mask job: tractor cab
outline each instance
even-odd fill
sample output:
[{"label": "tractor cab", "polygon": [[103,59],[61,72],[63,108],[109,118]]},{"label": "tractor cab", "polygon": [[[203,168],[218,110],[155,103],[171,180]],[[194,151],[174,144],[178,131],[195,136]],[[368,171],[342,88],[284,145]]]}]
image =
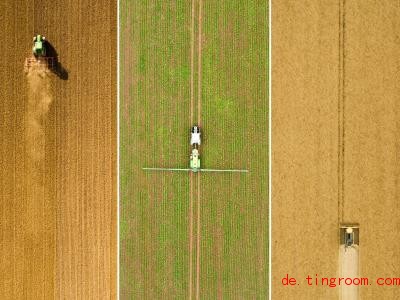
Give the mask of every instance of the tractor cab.
[{"label": "tractor cab", "polygon": [[190,157],[190,167],[193,172],[198,172],[200,168],[200,162],[199,151],[197,149],[193,149],[191,154]]},{"label": "tractor cab", "polygon": [[351,247],[354,243],[354,233],[353,228],[346,228],[345,233],[345,239],[344,243],[346,247]]},{"label": "tractor cab", "polygon": [[32,68],[42,68],[48,70],[54,69],[56,61],[56,57],[47,56],[52,53],[46,53],[46,47],[51,46],[47,42],[46,38],[39,34],[33,37],[32,55],[31,55],[25,59],[24,69],[26,73]]},{"label": "tractor cab", "polygon": [[33,39],[33,50],[32,48],[33,55],[35,55],[37,57],[41,57],[46,56],[46,51],[44,43],[45,43],[45,37],[40,35],[36,35]]},{"label": "tractor cab", "polygon": [[199,126],[193,126],[191,130],[191,139],[190,144],[195,147],[199,146],[201,143],[201,138],[200,136],[201,134]]}]

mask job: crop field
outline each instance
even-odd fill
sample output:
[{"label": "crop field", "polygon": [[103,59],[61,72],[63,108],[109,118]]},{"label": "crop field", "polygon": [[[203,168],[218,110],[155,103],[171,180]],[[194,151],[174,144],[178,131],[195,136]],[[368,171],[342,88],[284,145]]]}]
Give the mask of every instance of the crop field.
[{"label": "crop field", "polygon": [[[0,61],[0,192],[0,299],[107,299],[116,298],[116,82],[116,1],[47,1],[5,0],[0,3],[0,18],[4,36],[9,37],[3,46],[5,56]],[[24,59],[31,55],[32,37],[38,33],[45,35],[49,43],[48,55],[58,56],[58,62],[53,70],[31,68],[24,72]]]},{"label": "crop field", "polygon": [[[272,297],[283,299],[338,299],[343,290],[324,286],[309,286],[305,279],[307,275],[324,277],[339,277],[339,224],[344,223],[359,223],[358,276],[368,278],[371,284],[352,291],[354,299],[398,299],[398,286],[380,286],[375,283],[377,278],[398,277],[400,272],[398,193],[399,189],[399,122],[400,108],[398,97],[400,90],[398,74],[399,64],[398,55],[400,48],[397,34],[400,28],[398,1],[345,1],[341,0],[322,4],[317,1],[273,1],[272,18],[273,47],[272,52],[272,159],[272,273]],[[293,287],[282,286],[281,280],[287,273],[298,280],[299,284]]]},{"label": "crop field", "polygon": [[[168,298],[193,299],[236,298],[243,299],[266,298],[268,293],[268,62],[267,1],[229,1],[207,2],[197,1],[144,2],[138,1],[121,1],[121,39],[120,174],[121,178],[120,227],[120,299],[160,299]],[[141,167],[188,167],[190,148],[190,127],[198,123],[204,133],[200,150],[203,168],[248,169],[247,174],[146,172]]]}]

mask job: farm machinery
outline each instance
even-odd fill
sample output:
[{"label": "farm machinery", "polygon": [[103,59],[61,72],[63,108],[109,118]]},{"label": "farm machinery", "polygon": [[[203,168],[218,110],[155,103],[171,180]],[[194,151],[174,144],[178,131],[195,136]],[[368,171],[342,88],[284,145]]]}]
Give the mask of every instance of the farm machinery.
[{"label": "farm machinery", "polygon": [[32,56],[26,59],[25,64],[25,68],[27,69],[34,66],[37,67],[53,68],[54,64],[54,57],[51,57],[47,55],[47,42],[45,37],[39,34],[33,37],[33,39]]},{"label": "farm machinery", "polygon": [[199,147],[201,144],[201,132],[199,126],[196,125],[191,128],[191,136],[190,143],[192,148],[191,153],[189,159],[189,168],[148,168],[146,167],[141,169],[151,171],[173,171],[194,172],[194,173],[201,172],[224,172],[247,173],[249,170],[237,169],[202,169],[200,166],[200,160]]},{"label": "farm machinery", "polygon": [[344,248],[353,247],[359,244],[359,225],[357,224],[341,224],[340,227],[340,242],[346,247]]}]

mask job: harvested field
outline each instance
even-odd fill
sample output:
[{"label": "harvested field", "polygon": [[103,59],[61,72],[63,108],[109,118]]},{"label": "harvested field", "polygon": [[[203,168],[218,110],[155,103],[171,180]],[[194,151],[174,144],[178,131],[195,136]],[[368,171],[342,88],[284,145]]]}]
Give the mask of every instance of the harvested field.
[{"label": "harvested field", "polygon": [[[268,290],[268,199],[267,186],[268,162],[267,27],[267,2],[227,1],[212,3],[195,0],[149,4],[133,1],[122,1],[121,6],[121,204],[120,237],[121,241],[120,282],[121,299],[142,299],[185,298],[189,299],[238,298],[266,298]],[[187,167],[190,150],[189,139],[190,126],[198,123],[204,132],[201,150],[203,168],[249,168],[249,174],[188,173],[144,173],[141,167]]]},{"label": "harvested field", "polygon": [[[345,130],[344,147],[344,186],[343,219],[358,222],[360,226],[360,274],[373,280],[379,277],[400,277],[400,205],[399,201],[400,187],[400,81],[399,73],[400,63],[399,57],[400,47],[398,35],[400,31],[400,4],[396,1],[383,1],[377,2],[369,0],[361,3],[354,1],[345,1],[345,66],[344,89],[345,93],[344,126]],[[360,289],[360,299],[399,299],[399,286],[378,286],[375,282],[370,286]]]},{"label": "harvested field", "polygon": [[[7,0],[0,3],[0,17],[5,36],[12,37],[4,45],[6,54],[0,62],[0,79],[3,84],[0,94],[0,196],[1,202],[0,299],[103,299],[116,298],[116,78],[116,2],[104,1],[39,1]],[[35,33],[43,33],[51,44],[48,54],[57,55],[59,63],[54,72],[35,71],[24,74],[24,60],[31,53],[32,38]]]},{"label": "harvested field", "polygon": [[[347,278],[355,278],[360,276],[359,263],[359,250],[357,245],[350,247],[346,248],[342,244],[339,248],[339,271],[340,277]],[[339,299],[343,299],[350,300],[355,299],[355,300],[359,299],[359,286],[354,286],[350,285],[348,286],[344,285],[339,287]]]},{"label": "harvested field", "polygon": [[[398,292],[396,287],[378,286],[375,281],[377,277],[399,277],[399,215],[398,211],[399,169],[398,159],[399,147],[399,105],[398,54],[400,47],[396,35],[399,30],[398,16],[400,11],[397,1],[339,1],[322,4],[316,0],[296,3],[292,1],[273,1],[272,92],[273,96],[272,121],[273,193],[272,204],[273,298],[290,299],[339,299],[340,288],[307,285],[305,279],[308,274],[330,277],[339,276],[339,243],[338,236],[339,224],[345,222],[358,223],[360,227],[359,246],[359,276],[370,278],[372,284],[358,289],[360,299],[397,299]],[[281,280],[287,273],[300,281],[300,285],[293,287],[282,286]]]},{"label": "harvested field", "polygon": [[[338,264],[338,204],[337,200],[338,118],[338,7],[337,3],[321,6],[315,1],[296,2],[286,1],[272,1],[272,34],[273,38],[272,49],[272,171],[272,293],[273,299],[337,299],[339,293],[335,289],[307,286],[305,279],[307,275],[322,274],[328,277],[333,277],[337,274]],[[282,286],[281,279],[288,274],[300,281],[300,285],[291,287]]]}]

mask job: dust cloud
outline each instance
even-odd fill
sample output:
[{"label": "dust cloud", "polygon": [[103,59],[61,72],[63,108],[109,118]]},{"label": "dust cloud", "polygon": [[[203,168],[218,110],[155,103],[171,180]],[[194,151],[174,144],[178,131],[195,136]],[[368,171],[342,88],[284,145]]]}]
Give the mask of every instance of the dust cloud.
[{"label": "dust cloud", "polygon": [[25,120],[25,144],[26,154],[25,175],[27,203],[28,210],[30,217],[29,226],[33,244],[37,243],[41,243],[42,236],[44,228],[42,228],[41,221],[43,214],[46,210],[45,203],[48,195],[48,191],[46,185],[46,178],[50,175],[46,167],[46,132],[45,127],[48,114],[53,99],[51,87],[51,81],[50,72],[46,66],[40,65],[32,65],[26,70],[27,84],[27,100]]},{"label": "dust cloud", "polygon": [[51,244],[54,237],[52,226],[53,207],[54,208],[47,184],[51,175],[47,164],[46,151],[46,122],[51,104],[53,100],[50,73],[46,66],[34,64],[25,70],[27,82],[25,113],[25,153],[26,151],[25,164],[25,212],[24,237],[25,245],[29,245],[29,250],[24,253],[25,260],[31,263],[30,276],[44,280],[43,277],[46,272],[44,260],[51,255],[52,251]]},{"label": "dust cloud", "polygon": [[27,71],[28,91],[28,100],[26,120],[26,148],[30,159],[37,165],[43,161],[45,153],[45,131],[44,124],[51,104],[53,100],[51,89],[51,82],[50,73],[48,69],[44,67],[39,67],[33,66]]},{"label": "dust cloud", "polygon": [[[340,245],[339,251],[340,271],[340,277],[347,278],[359,278],[359,249],[358,245],[354,245],[350,247],[345,247],[344,245]],[[359,287],[355,285],[341,285],[340,295],[339,299],[344,300],[359,300]]]}]

